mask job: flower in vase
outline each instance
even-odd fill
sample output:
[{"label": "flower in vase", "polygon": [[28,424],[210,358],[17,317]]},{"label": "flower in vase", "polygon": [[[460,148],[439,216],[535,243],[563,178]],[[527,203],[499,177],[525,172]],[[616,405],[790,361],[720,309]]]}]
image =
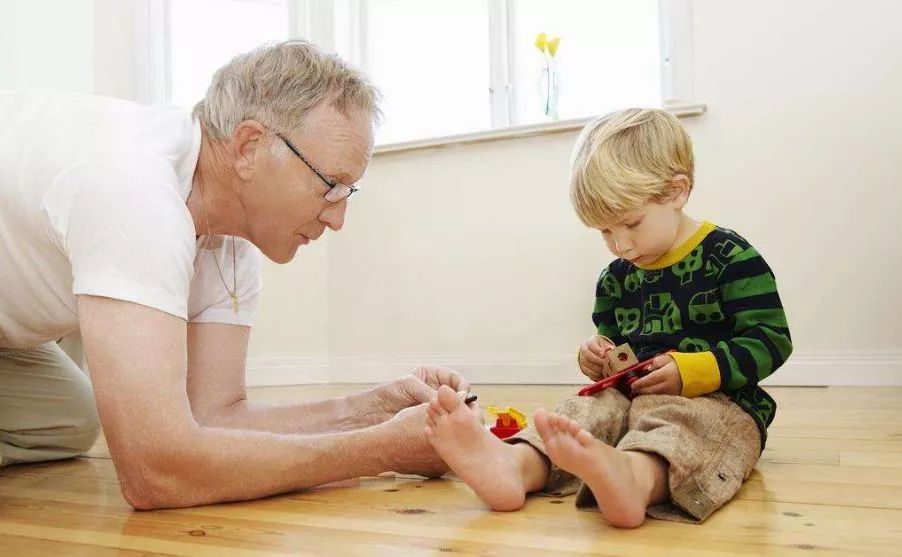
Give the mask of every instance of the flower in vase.
[{"label": "flower in vase", "polygon": [[558,77],[553,63],[561,38],[559,37],[549,37],[546,33],[540,32],[535,39],[534,44],[542,55],[544,64],[542,75],[542,83],[540,87],[544,114],[554,119],[557,119]]},{"label": "flower in vase", "polygon": [[555,37],[549,38],[547,34],[541,31],[536,37],[534,43],[536,47],[542,54],[552,58],[555,56],[561,39],[560,37]]}]

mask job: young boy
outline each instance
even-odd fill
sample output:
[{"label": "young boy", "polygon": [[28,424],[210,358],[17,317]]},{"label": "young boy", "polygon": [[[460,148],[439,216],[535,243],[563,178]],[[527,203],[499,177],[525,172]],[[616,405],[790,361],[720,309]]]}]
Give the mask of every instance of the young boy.
[{"label": "young boy", "polygon": [[578,139],[572,164],[571,199],[582,222],[600,231],[608,247],[618,258],[600,273],[593,316],[598,333],[581,346],[578,355],[579,369],[593,381],[601,377],[604,354],[615,344],[630,343],[640,360],[654,357],[650,372],[632,385],[632,401],[613,388],[585,397],[571,396],[553,414],[537,409],[532,425],[504,442],[490,434],[450,388],[442,387],[430,404],[425,433],[441,457],[493,510],[520,509],[528,492],[571,493],[578,490],[576,506],[598,506],[611,525],[636,528],[646,516],[700,523],[734,496],[756,464],[775,413],[775,402],[757,384],[784,363],[792,351],[790,335],[772,271],[752,246],[735,232],[692,219],[682,211],[693,186],[694,165],[690,138],[677,118],[661,110],[631,109],[605,116],[587,125]]}]

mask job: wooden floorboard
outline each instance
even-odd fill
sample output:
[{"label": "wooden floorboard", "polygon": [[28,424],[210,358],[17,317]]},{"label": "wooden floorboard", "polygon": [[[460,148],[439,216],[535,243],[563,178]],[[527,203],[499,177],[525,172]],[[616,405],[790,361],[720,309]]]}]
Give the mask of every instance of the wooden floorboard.
[{"label": "wooden floorboard", "polygon": [[[106,445],[101,440],[87,458],[0,469],[0,556],[139,555],[361,555],[589,555],[902,555],[902,388],[835,388],[771,388],[780,408],[767,447],[755,471],[732,502],[700,526],[650,520],[639,529],[627,531],[609,527],[597,512],[575,510],[572,498],[530,497],[525,508],[515,513],[492,513],[455,477],[432,480],[395,476],[364,478],[357,485],[308,490],[257,501],[186,509],[148,512],[133,512],[122,498]],[[482,404],[513,405],[529,413],[539,406],[549,407],[574,389],[569,386],[480,386],[478,390]],[[352,392],[361,386],[333,385],[256,389],[251,396],[262,401],[308,400]]]}]

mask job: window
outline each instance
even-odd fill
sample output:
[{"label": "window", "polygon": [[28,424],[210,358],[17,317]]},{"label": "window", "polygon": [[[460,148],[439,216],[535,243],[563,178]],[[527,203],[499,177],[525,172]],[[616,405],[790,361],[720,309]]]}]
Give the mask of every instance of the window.
[{"label": "window", "polygon": [[510,11],[511,79],[513,86],[513,124],[535,123],[546,119],[541,91],[542,56],[534,45],[535,37],[542,32],[561,38],[554,60],[559,80],[558,116],[562,119],[585,117],[628,106],[661,104],[661,73],[659,9],[657,0],[571,0],[555,2],[540,0],[513,0],[508,3]]},{"label": "window", "polygon": [[[385,125],[378,131],[377,144],[381,144],[595,115],[625,106],[662,104],[661,13],[658,0],[570,0],[553,2],[546,0],[366,0],[350,3],[350,8],[334,19],[336,30],[348,25],[357,30],[357,48],[338,52],[366,71],[384,94]],[[538,34],[561,37],[555,56],[546,58],[535,45]],[[543,72],[545,59],[551,61],[558,87],[553,93]],[[556,110],[548,111],[548,96],[557,96]]]},{"label": "window", "polygon": [[425,1],[421,0],[369,0],[361,12],[364,43],[362,60],[356,60],[382,92],[385,120],[378,133],[378,143],[389,143],[419,137],[433,137],[489,129],[492,123],[488,95],[489,67],[489,29],[484,0]]},{"label": "window", "polygon": [[203,97],[215,71],[234,56],[267,42],[283,40],[289,37],[289,0],[146,0],[139,7],[139,26],[136,34],[144,44],[146,57],[138,64],[138,71],[150,77],[140,76],[139,83],[147,80],[139,94],[141,100],[151,103],[172,103],[189,110]]},{"label": "window", "polygon": [[285,40],[289,33],[287,0],[180,0],[169,3],[169,26],[171,82],[171,102],[180,106],[191,107],[203,97],[215,71],[234,56],[266,42]]},{"label": "window", "polygon": [[[587,117],[627,106],[661,106],[668,98],[689,98],[685,86],[689,55],[689,0],[177,0],[146,0],[164,6],[165,71],[159,72],[168,84],[161,89],[164,100],[189,108],[202,96],[215,69],[236,54],[266,42],[301,36],[337,53],[366,72],[383,93],[385,120],[376,136],[379,145]],[[535,45],[538,33],[561,38],[553,58],[542,53]],[[550,61],[557,88],[551,88],[544,64]],[[552,91],[557,101],[555,107],[549,101]],[[216,14],[212,26],[207,16]]]}]

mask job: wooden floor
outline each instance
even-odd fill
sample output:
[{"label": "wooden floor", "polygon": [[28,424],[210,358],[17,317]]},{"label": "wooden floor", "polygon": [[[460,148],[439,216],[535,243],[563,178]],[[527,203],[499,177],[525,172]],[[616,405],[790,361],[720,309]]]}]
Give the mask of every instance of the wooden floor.
[{"label": "wooden floor", "polygon": [[[576,511],[570,498],[531,497],[523,510],[513,513],[490,513],[462,482],[451,479],[423,481],[417,478],[385,477],[363,479],[357,487],[318,489],[252,502],[173,511],[133,512],[123,501],[106,448],[101,442],[88,457],[61,463],[10,467],[0,470],[0,556],[42,555],[65,556],[84,555],[366,555],[495,555],[509,557],[531,555],[839,555],[902,555],[902,388],[771,388],[780,408],[767,447],[755,472],[733,502],[699,526],[651,520],[635,531],[611,529],[596,512]],[[511,404],[529,412],[541,405],[551,406],[574,387],[481,386],[478,390],[482,404]],[[257,400],[302,400],[342,394],[360,387],[342,385],[255,390]]]}]

